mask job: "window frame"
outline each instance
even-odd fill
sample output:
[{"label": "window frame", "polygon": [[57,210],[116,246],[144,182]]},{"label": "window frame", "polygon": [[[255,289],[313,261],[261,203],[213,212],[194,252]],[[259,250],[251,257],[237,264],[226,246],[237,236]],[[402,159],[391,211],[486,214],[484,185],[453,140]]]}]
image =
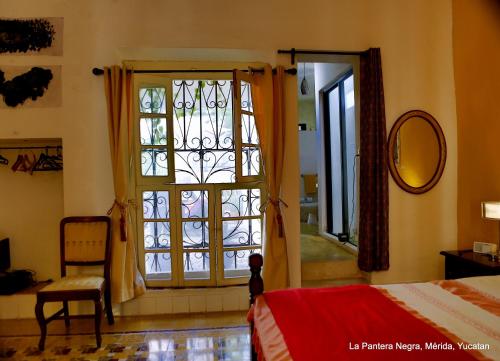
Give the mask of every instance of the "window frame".
[{"label": "window frame", "polygon": [[[264,190],[265,188],[262,181],[252,181],[250,182],[237,182],[230,184],[217,184],[218,189],[216,201],[218,202],[216,205],[216,224],[217,230],[216,234],[217,238],[217,256],[219,260],[224,260],[224,252],[236,250],[245,250],[256,249],[259,248],[254,246],[232,247],[224,247],[223,242],[223,223],[225,220],[250,219],[261,219],[261,241],[260,250],[262,254],[265,238],[265,217],[264,206],[267,202],[267,194]],[[222,191],[232,189],[260,189],[260,216],[223,217],[222,212]],[[225,271],[223,261],[221,265],[217,264],[217,280],[221,280],[220,285],[225,285],[223,286],[241,284],[241,278],[248,278],[251,274],[248,272],[247,276],[235,277],[224,277]]]},{"label": "window frame", "polygon": [[[142,149],[146,148],[167,149],[167,168],[168,172],[167,176],[162,177],[162,184],[172,183],[175,182],[174,154],[173,133],[173,116],[172,109],[166,105],[166,114],[156,113],[140,113],[140,100],[137,96],[141,87],[161,87],[165,88],[165,100],[172,96],[172,84],[168,82],[168,78],[147,74],[133,74],[133,92],[134,136],[134,151],[135,157],[134,162],[136,177],[136,185],[154,184],[158,184],[157,176],[143,176],[141,171],[142,167],[137,162],[142,159]],[[145,146],[141,144],[140,135],[140,118],[146,118],[155,119],[154,114],[158,118],[166,118],[166,141],[166,146],[158,145]]]},{"label": "window frame", "polygon": [[[262,158],[260,158],[258,175],[242,176],[242,147],[241,98],[241,90],[240,85],[236,86],[235,80],[230,73],[197,72],[197,73],[170,72],[162,75],[142,74],[133,74],[132,78],[133,86],[133,135],[134,139],[133,162],[135,177],[135,189],[136,197],[139,201],[137,213],[135,219],[137,223],[137,244],[140,270],[144,273],[144,277],[148,287],[208,287],[234,285],[247,283],[248,275],[232,278],[224,278],[224,253],[222,229],[222,190],[256,188],[260,189],[260,197],[261,209],[266,197],[263,172]],[[232,131],[235,155],[235,183],[176,183],[175,170],[174,127],[174,117],[172,105],[173,91],[173,80],[222,80],[233,81],[233,104]],[[182,232],[183,220],[182,216],[181,195],[182,190],[208,190],[209,213],[208,215],[210,243],[208,252],[210,256],[210,279],[185,279],[184,260],[183,256],[186,251],[183,247]],[[170,247],[168,251],[171,257],[171,280],[147,278],[145,259],[145,253],[162,253],[161,249],[151,252],[144,247],[144,224],[150,219],[144,219],[143,204],[143,192],[161,191],[165,190],[169,192],[169,215],[168,219],[153,220],[170,222]],[[166,118],[167,123],[166,146],[145,146],[141,144],[140,133],[140,118],[155,118],[158,114],[160,118]],[[145,148],[167,148],[168,176],[142,176],[141,150]],[[139,89],[145,87],[160,87],[165,88],[165,100],[166,114],[140,113]],[[261,211],[261,239],[260,252],[263,252],[265,232],[265,214]],[[238,98],[235,97],[234,90],[238,88]],[[256,144],[260,157],[260,144]],[[247,81],[251,84],[249,77],[244,77]]]},{"label": "window frame", "polygon": [[[177,220],[176,225],[176,243],[177,274],[178,276],[177,287],[217,286],[216,269],[216,223],[215,214],[216,194],[214,184],[172,184],[175,190],[175,196],[176,202],[174,206],[175,215]],[[201,253],[209,253],[209,258],[210,270],[208,279],[186,279],[184,271],[184,253],[200,253],[200,251],[188,250],[183,247],[183,241],[184,243],[182,228],[184,222],[195,222],[201,218],[188,217],[184,218],[182,215],[181,196],[181,192],[190,190],[195,191],[201,191],[206,190],[208,193],[208,217],[203,217],[209,224],[208,232],[209,240],[208,252]]]},{"label": "window frame", "polygon": [[[176,198],[175,185],[159,185],[153,191],[150,184],[136,185],[136,199],[140,200],[139,204],[140,208],[136,213],[137,230],[138,240],[137,239],[138,247],[139,267],[143,272],[144,278],[148,286],[155,287],[159,287],[163,286],[170,287],[175,287],[179,285],[179,283],[174,274],[173,270],[178,268],[178,244],[171,241],[176,238],[177,227],[172,227],[171,219],[176,213],[173,206],[177,205]],[[151,219],[144,219],[143,204],[143,196],[144,192],[151,192],[154,191],[169,191],[169,217],[151,220],[152,221],[168,221],[170,224],[170,247],[168,253],[170,253],[171,263],[171,276],[170,280],[164,279],[157,279],[151,278],[147,279],[147,274],[145,271],[145,257],[146,253],[165,253],[159,251],[147,250],[144,246],[144,228],[143,223]]]},{"label": "window frame", "polygon": [[[249,84],[249,90],[251,93],[252,81],[250,74],[238,70],[234,72],[233,81],[233,90],[234,94],[233,99],[234,134],[235,148],[236,172],[236,183],[241,182],[248,182],[263,181],[263,160],[260,145],[260,137],[259,140],[259,144],[244,143],[242,139],[243,135],[242,116],[246,115],[255,117],[255,112],[253,106],[253,98],[252,101],[252,112],[243,110],[241,105],[242,101],[241,86],[242,81],[243,81]],[[243,161],[242,152],[245,147],[257,147],[258,149],[260,162],[259,163],[259,173],[256,175],[243,175]]]}]

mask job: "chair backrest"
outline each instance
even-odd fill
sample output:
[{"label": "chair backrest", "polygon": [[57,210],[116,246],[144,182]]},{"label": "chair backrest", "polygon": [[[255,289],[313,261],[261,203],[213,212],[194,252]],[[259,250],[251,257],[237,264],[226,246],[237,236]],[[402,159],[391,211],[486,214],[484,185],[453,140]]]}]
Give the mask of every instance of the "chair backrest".
[{"label": "chair backrest", "polygon": [[85,266],[104,265],[104,272],[105,276],[109,275],[110,255],[111,246],[110,241],[110,221],[109,217],[103,216],[88,216],[84,217],[69,217],[63,218],[60,224],[61,267],[61,275],[66,276],[66,265],[81,266]]}]

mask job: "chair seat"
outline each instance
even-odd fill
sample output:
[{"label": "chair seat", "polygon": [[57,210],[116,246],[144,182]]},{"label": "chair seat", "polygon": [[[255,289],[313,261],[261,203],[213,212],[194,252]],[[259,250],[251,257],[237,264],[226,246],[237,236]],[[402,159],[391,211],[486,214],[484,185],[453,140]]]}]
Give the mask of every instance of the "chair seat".
[{"label": "chair seat", "polygon": [[102,290],[105,280],[103,277],[90,275],[80,275],[76,276],[67,276],[46,286],[37,293],[68,291],[86,290],[84,291],[93,290]]}]

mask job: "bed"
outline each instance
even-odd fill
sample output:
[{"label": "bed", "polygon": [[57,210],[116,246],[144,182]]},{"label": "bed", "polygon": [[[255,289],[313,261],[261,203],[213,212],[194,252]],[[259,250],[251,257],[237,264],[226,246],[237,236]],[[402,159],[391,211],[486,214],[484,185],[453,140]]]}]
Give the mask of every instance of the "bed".
[{"label": "bed", "polygon": [[256,253],[249,260],[252,275],[249,282],[251,306],[248,317],[252,327],[252,359],[261,361],[292,360],[440,360],[500,360],[500,276],[489,276],[419,283],[398,284],[381,286],[355,285],[340,287],[309,289],[293,289],[265,292],[260,273],[263,258]]}]

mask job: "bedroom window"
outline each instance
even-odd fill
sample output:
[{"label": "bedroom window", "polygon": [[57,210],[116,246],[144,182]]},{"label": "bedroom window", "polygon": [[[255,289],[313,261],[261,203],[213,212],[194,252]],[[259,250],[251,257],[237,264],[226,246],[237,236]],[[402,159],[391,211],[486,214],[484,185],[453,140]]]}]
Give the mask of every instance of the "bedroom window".
[{"label": "bedroom window", "polygon": [[214,286],[246,283],[248,276],[248,255],[261,252],[263,215],[260,211],[263,197],[259,145],[252,109],[250,84],[243,82],[235,99],[231,74],[196,74],[196,78],[189,78],[184,74],[171,73],[154,76],[142,74],[134,74],[134,88],[136,100],[136,157],[137,200],[141,206],[137,216],[140,267],[149,286]]},{"label": "bedroom window", "polygon": [[357,247],[357,210],[358,196],[357,161],[357,135],[355,110],[354,76],[352,70],[341,76],[333,83],[322,90],[324,102],[324,110],[325,162],[327,206],[326,205],[327,220],[326,224],[327,232],[337,237],[339,241],[350,243]]}]

